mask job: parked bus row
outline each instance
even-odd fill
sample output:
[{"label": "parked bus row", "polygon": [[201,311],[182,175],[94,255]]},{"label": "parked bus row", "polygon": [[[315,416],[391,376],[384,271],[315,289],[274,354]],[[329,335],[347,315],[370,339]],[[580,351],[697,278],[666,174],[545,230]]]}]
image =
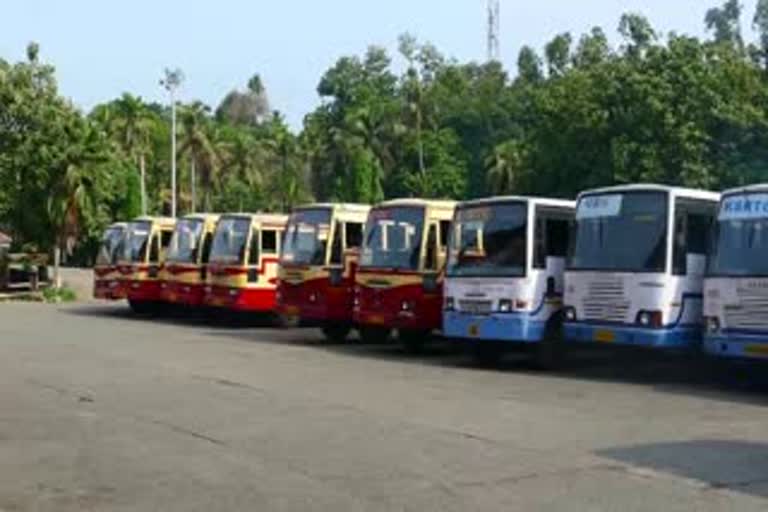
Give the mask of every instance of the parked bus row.
[{"label": "parked bus row", "polygon": [[288,323],[320,327],[328,339],[343,342],[354,328],[364,342],[383,342],[395,336],[410,350],[416,350],[437,331],[448,341],[467,344],[481,361],[492,362],[511,349],[527,349],[541,366],[551,367],[569,344],[633,345],[656,349],[698,351],[724,357],[768,358],[768,184],[717,193],[657,185],[628,185],[585,191],[574,201],[529,197],[496,197],[460,203],[414,199],[391,200],[371,207],[357,204],[317,204],[298,207],[288,216],[276,214],[196,214],[177,219],[147,217],[113,225],[105,232],[94,275],[94,296],[109,300],[127,300],[134,312],[147,313],[169,305],[201,310],[277,314]]}]

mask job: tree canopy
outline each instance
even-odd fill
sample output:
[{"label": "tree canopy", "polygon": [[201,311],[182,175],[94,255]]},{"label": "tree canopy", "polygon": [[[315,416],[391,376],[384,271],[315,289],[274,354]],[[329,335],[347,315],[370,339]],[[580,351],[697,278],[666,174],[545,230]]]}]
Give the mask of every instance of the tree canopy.
[{"label": "tree canopy", "polygon": [[[570,197],[590,187],[636,182],[654,182],[717,189],[768,180],[768,0],[760,0],[751,21],[758,35],[756,42],[745,41],[740,29],[743,13],[739,1],[729,0],[708,10],[702,22],[708,38],[659,33],[641,14],[627,13],[618,20],[619,45],[612,47],[604,30],[598,26],[581,35],[558,33],[540,50],[524,45],[517,59],[517,70],[506,70],[498,63],[457,62],[409,33],[400,37],[398,50],[405,67],[395,66],[387,51],[374,45],[361,55],[342,56],[318,79],[319,106],[306,115],[301,131],[295,134],[269,103],[267,87],[259,74],[225,96],[215,108],[195,101],[178,105],[179,211],[284,210],[309,200],[371,202],[398,196],[470,198],[507,193]],[[168,213],[170,200],[170,114],[168,106],[149,103],[128,93],[85,114],[58,94],[54,68],[43,61],[44,50],[32,43],[23,62],[0,62],[0,226],[12,233],[18,244],[32,244],[43,250],[63,246],[76,258],[89,259],[100,231],[111,221],[129,219],[141,212]]]}]

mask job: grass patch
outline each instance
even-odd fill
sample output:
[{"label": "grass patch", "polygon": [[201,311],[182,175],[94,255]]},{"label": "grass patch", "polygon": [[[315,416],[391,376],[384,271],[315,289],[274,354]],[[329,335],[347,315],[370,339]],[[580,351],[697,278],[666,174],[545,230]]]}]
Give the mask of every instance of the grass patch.
[{"label": "grass patch", "polygon": [[73,302],[77,300],[77,294],[71,289],[66,287],[62,287],[58,289],[51,287],[43,290],[43,297],[46,303],[62,303]]}]

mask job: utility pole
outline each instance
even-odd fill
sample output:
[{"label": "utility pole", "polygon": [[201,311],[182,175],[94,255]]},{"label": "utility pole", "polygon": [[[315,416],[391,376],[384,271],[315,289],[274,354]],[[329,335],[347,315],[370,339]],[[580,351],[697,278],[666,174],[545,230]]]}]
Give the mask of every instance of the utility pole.
[{"label": "utility pole", "polygon": [[500,61],[500,34],[501,30],[500,23],[500,0],[488,0],[487,12],[488,16],[487,39],[487,62]]},{"label": "utility pole", "polygon": [[160,85],[168,91],[171,104],[171,201],[171,216],[175,218],[177,215],[177,190],[176,181],[177,169],[176,162],[177,158],[176,151],[176,92],[184,80],[183,72],[179,68],[172,70],[166,68],[164,71],[164,78],[160,81]]}]

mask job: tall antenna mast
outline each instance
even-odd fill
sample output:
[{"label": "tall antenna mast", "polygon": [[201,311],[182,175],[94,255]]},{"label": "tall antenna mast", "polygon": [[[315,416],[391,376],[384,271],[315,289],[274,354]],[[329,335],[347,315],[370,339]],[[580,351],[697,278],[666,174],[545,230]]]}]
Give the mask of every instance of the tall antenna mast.
[{"label": "tall antenna mast", "polygon": [[488,22],[487,45],[487,58],[488,62],[500,60],[500,0],[488,0]]}]

